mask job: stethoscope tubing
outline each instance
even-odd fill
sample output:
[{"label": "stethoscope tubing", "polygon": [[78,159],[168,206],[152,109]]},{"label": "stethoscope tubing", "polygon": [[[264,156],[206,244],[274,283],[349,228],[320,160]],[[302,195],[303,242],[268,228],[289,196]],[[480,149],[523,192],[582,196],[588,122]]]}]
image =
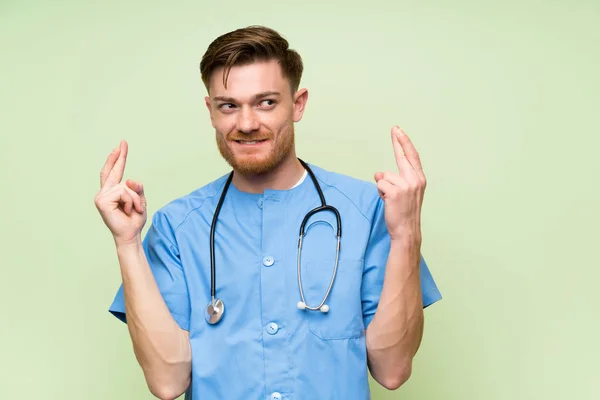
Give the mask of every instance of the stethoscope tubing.
[{"label": "stethoscope tubing", "polygon": [[[298,284],[301,300],[298,304],[298,308],[316,311],[329,312],[329,307],[325,304],[330,294],[337,272],[341,242],[341,218],[339,212],[335,207],[326,204],[325,198],[317,179],[308,164],[298,158],[299,161],[307,171],[311,178],[318,193],[322,205],[313,209],[306,214],[300,226],[298,245],[297,270]],[[303,237],[306,235],[305,229],[306,223],[311,216],[322,211],[330,211],[334,213],[337,221],[337,233],[336,258],[332,276],[328,288],[324,297],[319,306],[315,307],[308,306],[305,300],[301,276],[301,254]],[[215,211],[211,225],[210,236],[211,289],[211,301],[207,309],[207,321],[211,324],[215,324],[219,322],[224,311],[224,304],[220,299],[216,299],[215,241],[214,237],[219,214],[221,210],[225,197],[233,178],[234,170],[229,175],[224,187]]]}]

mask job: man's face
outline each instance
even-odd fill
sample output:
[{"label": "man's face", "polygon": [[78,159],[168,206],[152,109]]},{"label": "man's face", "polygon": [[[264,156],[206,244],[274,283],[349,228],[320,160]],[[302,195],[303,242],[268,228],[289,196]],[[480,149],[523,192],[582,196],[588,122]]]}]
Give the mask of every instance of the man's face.
[{"label": "man's face", "polygon": [[294,156],[294,123],[301,119],[307,97],[306,89],[292,94],[288,80],[282,76],[281,70],[277,61],[264,61],[231,68],[227,82],[227,90],[223,84],[223,68],[215,70],[210,81],[210,95],[205,99],[216,134],[216,140],[220,153],[235,170],[244,174],[263,174],[273,170],[287,157]]}]

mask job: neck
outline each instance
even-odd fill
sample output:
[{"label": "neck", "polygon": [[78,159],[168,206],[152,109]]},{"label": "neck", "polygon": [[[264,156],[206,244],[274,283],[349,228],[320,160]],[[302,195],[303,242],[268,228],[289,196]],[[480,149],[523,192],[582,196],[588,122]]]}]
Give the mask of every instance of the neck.
[{"label": "neck", "polygon": [[297,158],[293,151],[290,155],[286,158],[273,170],[265,174],[242,174],[235,170],[232,183],[239,191],[250,193],[263,193],[265,189],[282,190],[286,190],[292,188],[302,176],[304,172],[304,168]]}]

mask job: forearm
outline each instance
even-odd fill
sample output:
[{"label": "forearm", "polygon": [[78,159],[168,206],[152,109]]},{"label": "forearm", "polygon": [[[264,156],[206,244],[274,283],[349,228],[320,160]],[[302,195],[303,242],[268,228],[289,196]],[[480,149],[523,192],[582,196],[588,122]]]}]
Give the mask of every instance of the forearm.
[{"label": "forearm", "polygon": [[388,389],[395,389],[403,384],[410,377],[412,366],[412,360],[418,349],[421,342],[423,330],[423,312],[420,279],[420,246],[421,238],[417,235],[407,235],[400,239],[392,240],[389,256],[387,261],[385,277],[378,307],[374,317],[367,329],[366,336],[369,368],[374,379]]},{"label": "forearm", "polygon": [[190,384],[191,366],[191,350],[189,340],[189,333],[181,329],[171,315],[161,295],[147,260],[141,242],[128,245],[116,246],[121,269],[128,327],[136,357],[143,370],[150,391],[156,396],[162,399],[174,399],[183,393]]}]

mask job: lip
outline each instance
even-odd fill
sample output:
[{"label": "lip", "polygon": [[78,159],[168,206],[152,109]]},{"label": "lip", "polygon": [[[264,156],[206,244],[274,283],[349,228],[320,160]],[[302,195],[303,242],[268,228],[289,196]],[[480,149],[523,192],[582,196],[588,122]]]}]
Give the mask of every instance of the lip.
[{"label": "lip", "polygon": [[233,140],[236,146],[247,147],[256,147],[260,146],[268,141],[268,139],[261,139],[263,140],[251,141],[247,141],[243,142],[235,140]]}]

